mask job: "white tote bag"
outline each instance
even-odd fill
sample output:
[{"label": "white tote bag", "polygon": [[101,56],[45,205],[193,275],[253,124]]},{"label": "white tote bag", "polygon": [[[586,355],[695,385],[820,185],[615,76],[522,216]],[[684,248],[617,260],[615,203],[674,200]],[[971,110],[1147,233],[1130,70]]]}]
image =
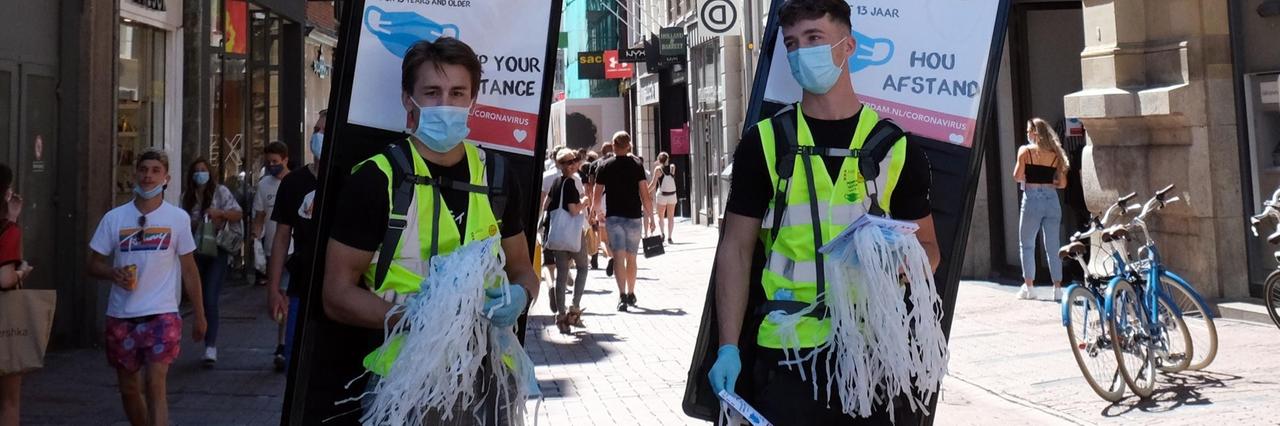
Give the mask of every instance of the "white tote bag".
[{"label": "white tote bag", "polygon": [[574,252],[578,252],[581,247],[583,230],[585,226],[585,214],[572,215],[567,209],[564,194],[566,185],[571,184],[566,177],[560,181],[561,191],[561,203],[558,208],[550,212],[550,222],[544,247],[549,250]]}]

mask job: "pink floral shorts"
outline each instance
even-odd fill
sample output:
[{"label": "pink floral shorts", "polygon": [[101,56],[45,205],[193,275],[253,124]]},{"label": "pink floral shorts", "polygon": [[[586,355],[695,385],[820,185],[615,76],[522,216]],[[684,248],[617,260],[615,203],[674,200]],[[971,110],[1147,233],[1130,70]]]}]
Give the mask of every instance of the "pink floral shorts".
[{"label": "pink floral shorts", "polygon": [[114,368],[136,373],[144,364],[160,363],[169,364],[179,356],[182,331],[182,319],[177,313],[168,313],[136,318],[123,319],[107,317],[105,336],[107,361]]}]

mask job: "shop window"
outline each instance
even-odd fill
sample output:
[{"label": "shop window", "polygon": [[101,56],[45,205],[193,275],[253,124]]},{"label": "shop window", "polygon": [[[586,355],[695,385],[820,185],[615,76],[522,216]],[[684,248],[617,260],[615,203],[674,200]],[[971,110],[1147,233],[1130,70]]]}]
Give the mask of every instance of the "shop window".
[{"label": "shop window", "polygon": [[116,175],[113,184],[116,203],[123,203],[130,198],[133,185],[135,157],[142,151],[151,147],[164,147],[165,102],[165,31],[134,23],[126,19],[120,23],[120,41],[118,53],[115,164]]}]

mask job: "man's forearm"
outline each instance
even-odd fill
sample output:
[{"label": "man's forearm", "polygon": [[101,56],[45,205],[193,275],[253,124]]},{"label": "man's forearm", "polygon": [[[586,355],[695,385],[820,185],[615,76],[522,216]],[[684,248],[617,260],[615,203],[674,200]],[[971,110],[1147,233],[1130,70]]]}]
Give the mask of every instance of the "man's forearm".
[{"label": "man's forearm", "polygon": [[370,292],[355,286],[344,286],[339,289],[333,289],[326,284],[324,303],[326,313],[336,321],[355,326],[380,330],[395,323],[388,323],[386,317],[393,305]]},{"label": "man's forearm", "polygon": [[278,224],[272,240],[278,242],[272,247],[268,262],[268,281],[269,285],[273,291],[279,291],[285,263],[288,255],[288,251],[291,232],[291,226],[284,224]]},{"label": "man's forearm", "polygon": [[107,261],[107,257],[98,256],[96,257],[91,257],[87,266],[87,273],[90,278],[115,282],[115,270]]},{"label": "man's forearm", "polygon": [[202,283],[198,271],[194,266],[193,259],[190,266],[184,265],[182,269],[183,283],[183,287],[188,299],[191,303],[194,314],[199,317],[205,317],[202,289]]},{"label": "man's forearm", "polygon": [[716,290],[715,294],[720,338],[720,345],[729,344],[738,345],[747,303],[747,296],[749,292],[748,274],[751,260],[748,252],[735,247],[722,247],[716,260]]}]

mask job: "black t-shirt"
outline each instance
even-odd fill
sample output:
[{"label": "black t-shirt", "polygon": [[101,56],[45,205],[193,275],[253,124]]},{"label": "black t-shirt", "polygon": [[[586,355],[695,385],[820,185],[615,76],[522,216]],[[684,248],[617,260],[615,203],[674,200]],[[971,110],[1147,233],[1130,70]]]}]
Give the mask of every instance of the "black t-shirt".
[{"label": "black t-shirt", "polygon": [[[331,238],[346,245],[365,251],[376,251],[381,244],[386,232],[390,207],[387,189],[387,177],[374,164],[368,163],[352,174],[340,193],[338,211]],[[506,182],[502,185],[506,195],[505,210],[499,218],[501,238],[514,237],[524,231],[521,215],[521,195],[513,173],[505,173]],[[468,192],[445,187],[441,195],[460,230],[464,229],[468,203]],[[463,160],[454,165],[447,167],[427,162],[428,169],[432,177],[446,177],[459,182],[470,182],[470,172],[467,160]]]},{"label": "black t-shirt", "polygon": [[[726,208],[728,212],[755,218],[764,218],[775,193],[763,152],[757,127],[753,126],[743,137],[735,152],[731,186]],[[893,218],[901,220],[919,220],[931,214],[929,195],[931,184],[931,172],[927,156],[921,147],[908,143],[903,169],[890,201],[889,210]],[[855,132],[860,113],[849,118],[840,120],[822,120],[804,116],[816,146],[847,148]],[[830,177],[838,176],[844,158],[823,156]]]},{"label": "black t-shirt", "polygon": [[286,267],[291,276],[287,295],[301,297],[305,292],[305,288],[309,283],[310,263],[314,255],[315,222],[311,219],[302,217],[299,213],[306,196],[316,190],[318,184],[315,176],[308,166],[290,173],[282,180],[277,193],[276,204],[270,219],[278,223],[290,226],[294,252],[287,260]]},{"label": "black t-shirt", "polygon": [[579,194],[576,184],[572,178],[568,178],[561,176],[553,185],[548,194],[546,211],[550,212],[561,208],[561,194],[564,193],[565,204],[574,204],[581,203],[581,194]]},{"label": "black t-shirt", "polygon": [[596,182],[605,186],[605,201],[607,216],[637,219],[642,218],[642,209],[643,205],[640,192],[640,183],[647,180],[646,174],[640,162],[636,157],[628,155],[624,157],[613,157],[603,161],[597,166],[596,175]]}]

